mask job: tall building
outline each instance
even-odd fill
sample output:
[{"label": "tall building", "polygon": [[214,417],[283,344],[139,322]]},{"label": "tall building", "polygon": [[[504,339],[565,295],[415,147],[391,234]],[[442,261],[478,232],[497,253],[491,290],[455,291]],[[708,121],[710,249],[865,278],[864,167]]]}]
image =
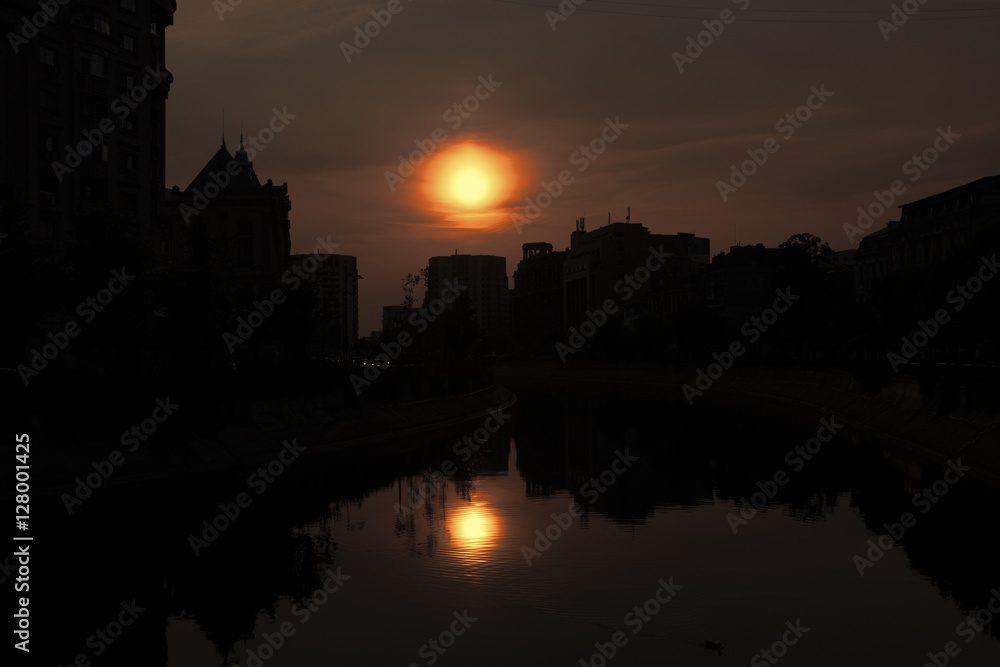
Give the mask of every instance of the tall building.
[{"label": "tall building", "polygon": [[563,289],[562,280],[565,251],[554,251],[551,243],[540,242],[522,244],[523,256],[513,275],[514,287],[510,294],[511,312],[511,334],[516,344],[529,344],[534,341],[543,344],[560,336],[563,331]]},{"label": "tall building", "polygon": [[48,14],[36,0],[11,0],[0,3],[0,28],[8,43],[0,52],[0,66],[7,98],[0,108],[0,125],[8,130],[0,134],[0,197],[26,196],[32,232],[60,248],[73,238],[73,219],[79,206],[106,201],[119,206],[135,224],[138,237],[150,243],[165,261],[169,234],[163,206],[165,135],[165,106],[173,76],[165,68],[165,28],[173,23],[175,0],[78,0],[48,3]]},{"label": "tall building", "polygon": [[[709,265],[709,239],[683,233],[671,235],[652,234],[644,225],[627,222],[615,222],[591,231],[585,230],[585,220],[581,218],[571,236],[571,245],[565,255],[563,278],[564,305],[563,328],[579,324],[585,317],[588,310],[598,309],[609,298],[622,302],[622,295],[614,291],[616,283],[646,264],[652,249],[663,248],[663,252],[672,255],[657,273],[666,276],[683,277]],[[628,318],[641,316],[649,310],[649,289],[637,291],[624,305],[623,316]],[[657,276],[651,276],[651,283],[656,281]]]},{"label": "tall building", "polygon": [[183,191],[176,185],[166,194],[166,201],[172,223],[171,258],[176,265],[183,267],[198,262],[198,255],[206,244],[222,242],[227,244],[237,280],[244,286],[244,297],[249,300],[263,294],[276,286],[285,270],[291,246],[289,214],[291,206],[287,185],[275,186],[270,179],[262,185],[241,142],[235,156],[229,153],[223,139],[222,145]]},{"label": "tall building", "polygon": [[900,219],[862,238],[855,258],[858,299],[865,301],[873,284],[884,277],[909,269],[942,262],[963,246],[990,245],[996,241],[997,220],[1000,215],[1000,174],[980,179],[900,206]]},{"label": "tall building", "polygon": [[509,336],[508,303],[508,280],[505,257],[486,255],[454,255],[429,258],[426,299],[437,298],[445,287],[445,280],[465,286],[475,311],[476,321],[485,337],[495,342],[503,341]]},{"label": "tall building", "polygon": [[319,311],[330,334],[328,347],[332,353],[342,358],[348,357],[356,344],[359,336],[359,323],[358,280],[362,278],[357,271],[357,260],[355,256],[319,253],[318,255],[293,255],[289,257],[290,263],[298,263],[310,257],[323,259],[310,279],[319,299]]}]

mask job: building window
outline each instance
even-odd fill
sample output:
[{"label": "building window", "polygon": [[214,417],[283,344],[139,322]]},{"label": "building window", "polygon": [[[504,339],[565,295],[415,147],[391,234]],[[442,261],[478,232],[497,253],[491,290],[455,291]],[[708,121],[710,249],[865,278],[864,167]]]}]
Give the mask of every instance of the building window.
[{"label": "building window", "polygon": [[130,52],[135,52],[135,38],[131,35],[123,32],[122,36],[121,47]]},{"label": "building window", "polygon": [[120,0],[120,7],[132,12],[136,12],[136,5],[135,0]]},{"label": "building window", "polygon": [[237,254],[237,260],[238,266],[242,268],[252,266],[253,254],[253,226],[251,222],[247,221],[240,221],[238,225]]},{"label": "building window", "polygon": [[124,74],[123,77],[123,85],[127,92],[133,90],[135,87],[135,77],[130,74]]},{"label": "building window", "polygon": [[44,47],[40,47],[39,52],[39,60],[42,64],[54,67],[56,63],[55,58],[55,52],[50,49]]},{"label": "building window", "polygon": [[56,146],[57,140],[55,136],[49,135],[43,135],[43,147],[42,159],[48,163],[57,159]]},{"label": "building window", "polygon": [[150,24],[150,34],[154,36],[158,36],[158,25],[156,21],[152,21]]},{"label": "building window", "polygon": [[105,201],[107,198],[107,182],[101,179],[89,177],[83,177],[81,180],[81,187],[83,199],[88,202],[99,201]]},{"label": "building window", "polygon": [[104,34],[109,35],[111,34],[110,22],[106,18],[94,16],[90,18],[90,27],[95,30]]},{"label": "building window", "polygon": [[93,76],[103,78],[105,75],[105,61],[104,57],[96,54],[85,54],[81,59],[81,72]]}]

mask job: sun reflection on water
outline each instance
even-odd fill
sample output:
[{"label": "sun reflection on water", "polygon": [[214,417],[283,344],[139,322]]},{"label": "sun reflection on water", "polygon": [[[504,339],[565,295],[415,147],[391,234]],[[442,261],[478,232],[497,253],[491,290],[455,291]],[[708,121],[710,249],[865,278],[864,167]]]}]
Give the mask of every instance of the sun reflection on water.
[{"label": "sun reflection on water", "polygon": [[450,511],[447,521],[447,529],[457,556],[461,559],[479,562],[495,549],[502,531],[501,522],[496,512],[485,502],[473,501],[472,503],[454,508]]}]

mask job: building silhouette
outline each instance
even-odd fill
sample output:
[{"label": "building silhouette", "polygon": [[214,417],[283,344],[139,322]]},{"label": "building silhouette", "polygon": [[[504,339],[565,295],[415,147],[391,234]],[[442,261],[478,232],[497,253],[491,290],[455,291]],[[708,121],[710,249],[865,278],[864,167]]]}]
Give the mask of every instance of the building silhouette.
[{"label": "building silhouette", "polygon": [[534,341],[544,345],[562,336],[563,290],[562,279],[565,251],[553,251],[552,244],[544,242],[522,244],[523,256],[513,275],[514,286],[510,293],[512,338],[517,341],[529,344]]},{"label": "building silhouette", "polygon": [[[614,222],[591,231],[585,230],[585,220],[581,218],[571,236],[571,244],[565,255],[563,275],[563,327],[567,328],[585,320],[587,311],[599,310],[607,298],[623,303],[623,292],[615,292],[615,284],[645,265],[653,249],[663,248],[663,252],[671,255],[663,267],[656,271],[660,279],[667,276],[683,277],[709,265],[709,239],[683,233],[670,235],[652,234],[643,224],[627,222]],[[621,312],[627,323],[650,312],[650,289],[634,291]]]},{"label": "building silhouette", "polygon": [[508,280],[505,257],[488,255],[460,255],[430,257],[428,265],[426,301],[439,297],[446,286],[445,280],[467,287],[464,293],[468,294],[474,309],[476,321],[485,337],[494,343],[506,340],[509,334]]},{"label": "building silhouette", "polygon": [[762,244],[731,246],[728,253],[720,254],[714,257],[710,268],[700,274],[696,283],[704,298],[703,302],[706,312],[730,326],[741,324],[771,305],[775,298],[775,290],[788,287],[783,278],[791,271],[808,267],[810,262],[808,254],[792,248],[768,248]]},{"label": "building silhouette", "polygon": [[235,155],[230,154],[223,139],[222,145],[184,190],[175,185],[165,196],[171,222],[170,257],[175,265],[183,267],[198,263],[206,245],[223,242],[233,266],[234,277],[241,285],[243,296],[247,301],[262,295],[277,286],[286,268],[291,247],[289,213],[291,206],[287,185],[276,186],[269,180],[262,185],[241,141]]},{"label": "building silhouette", "polygon": [[980,179],[900,206],[900,219],[862,238],[855,259],[857,270],[857,294],[860,301],[867,300],[873,285],[883,278],[906,270],[940,263],[955,254],[957,250],[981,243],[987,245],[996,240],[993,234],[1000,209],[1000,174]]},{"label": "building silhouette", "polygon": [[290,263],[298,263],[310,257],[321,259],[316,269],[309,280],[316,292],[319,302],[318,309],[328,333],[328,349],[336,356],[343,358],[349,357],[358,340],[359,333],[358,310],[358,280],[362,277],[358,274],[356,256],[318,253],[314,254],[289,255]]},{"label": "building silhouette", "polygon": [[28,207],[31,232],[60,249],[73,239],[73,219],[80,205],[113,202],[135,224],[137,236],[151,245],[160,260],[166,260],[169,244],[169,228],[163,206],[165,139],[165,106],[173,76],[165,68],[165,28],[173,23],[175,0],[121,0],[114,2],[87,0],[51,4],[55,14],[40,28],[35,29],[30,18],[41,13],[38,1],[13,0],[0,4],[0,27],[11,43],[0,51],[6,101],[0,108],[0,123],[9,130],[0,134],[0,197],[25,196]]}]

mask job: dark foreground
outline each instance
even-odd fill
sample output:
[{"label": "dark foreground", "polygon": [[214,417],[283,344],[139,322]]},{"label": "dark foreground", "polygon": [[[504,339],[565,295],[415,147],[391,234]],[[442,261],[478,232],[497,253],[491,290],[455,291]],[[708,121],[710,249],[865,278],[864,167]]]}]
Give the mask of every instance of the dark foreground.
[{"label": "dark foreground", "polygon": [[[348,455],[291,462],[270,482],[242,475],[222,477],[213,489],[183,487],[137,502],[49,520],[32,546],[38,586],[32,652],[49,664],[235,665],[532,665],[771,664],[780,657],[795,665],[921,665],[950,647],[955,665],[992,665],[1000,661],[999,623],[984,631],[967,616],[989,606],[1000,581],[992,544],[996,507],[944,467],[920,466],[840,433],[808,455],[794,451],[820,432],[821,423],[792,427],[702,406],[681,410],[631,399],[534,392],[516,388],[518,405],[490,421],[414,451],[368,448]],[[739,511],[743,497],[761,509]],[[898,526],[908,512],[912,526]]]}]

